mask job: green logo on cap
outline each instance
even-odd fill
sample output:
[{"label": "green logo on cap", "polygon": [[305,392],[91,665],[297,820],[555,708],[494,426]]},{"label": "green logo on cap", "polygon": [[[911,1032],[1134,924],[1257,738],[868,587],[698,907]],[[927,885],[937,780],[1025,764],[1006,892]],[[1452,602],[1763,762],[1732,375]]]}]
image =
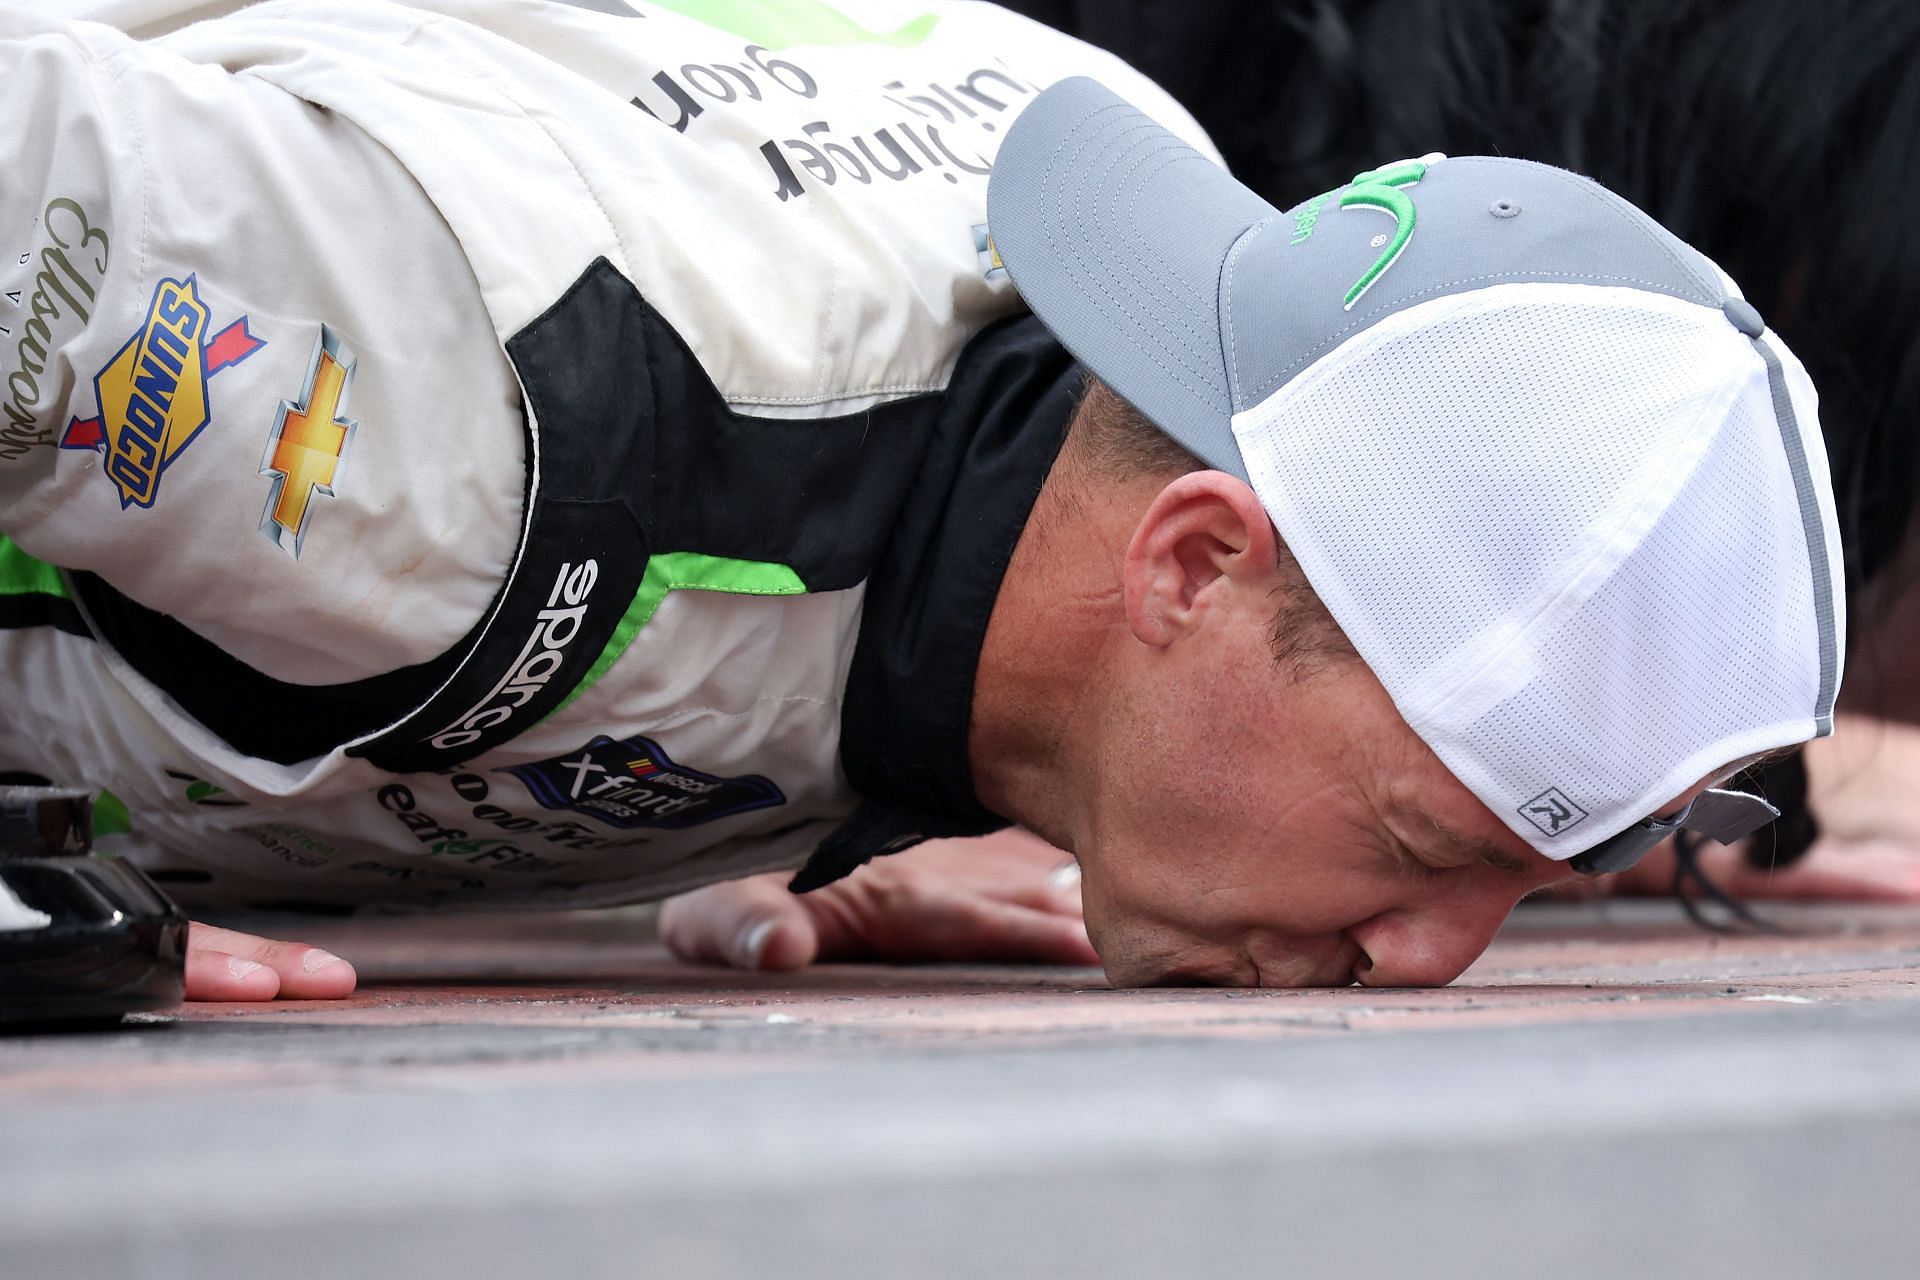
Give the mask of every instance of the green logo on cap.
[{"label": "green logo on cap", "polygon": [[1340,208],[1371,207],[1387,212],[1395,218],[1395,230],[1375,261],[1347,292],[1344,299],[1344,308],[1350,310],[1375,282],[1391,267],[1411,239],[1415,227],[1416,211],[1413,200],[1400,188],[1417,184],[1425,175],[1427,164],[1419,160],[1408,160],[1358,174],[1340,198]]}]

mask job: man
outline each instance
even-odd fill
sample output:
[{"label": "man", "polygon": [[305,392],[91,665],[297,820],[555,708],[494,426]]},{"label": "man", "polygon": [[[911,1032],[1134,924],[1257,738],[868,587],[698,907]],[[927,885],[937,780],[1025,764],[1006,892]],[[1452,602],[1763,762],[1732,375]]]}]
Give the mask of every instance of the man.
[{"label": "man", "polygon": [[[172,30],[208,6],[122,6],[119,20],[156,39],[11,13],[2,27],[13,132],[5,215],[22,239],[0,484],[17,620],[3,640],[18,707],[0,742],[5,769],[105,787],[129,812],[126,851],[194,900],[561,906],[638,900],[783,867],[808,891],[923,841],[1020,823],[1079,858],[1090,939],[1116,983],[1445,983],[1479,953],[1519,896],[1577,871],[1614,870],[1679,826],[1732,839],[1768,812],[1716,784],[1750,760],[1829,731],[1843,636],[1831,494],[1805,374],[1714,266],[1590,183],[1522,162],[1431,156],[1384,166],[1283,216],[1223,175],[1165,95],[1106,55],[984,6],[306,1],[264,5]],[[203,997],[339,993],[353,978],[336,958],[205,932],[192,980]],[[1057,902],[1005,893],[987,929],[1030,930],[1064,956],[1078,945]]]},{"label": "man", "polygon": [[[1777,0],[1726,0],[1708,5],[1458,3],[1428,8],[1365,1],[1317,8],[1307,23],[1297,5],[1219,2],[1199,8],[1151,0],[1015,0],[1010,6],[1117,53],[1172,92],[1207,131],[1239,180],[1281,207],[1342,182],[1380,157],[1430,149],[1520,156],[1577,169],[1623,195],[1727,268],[1822,390],[1821,410],[1849,575],[1850,659],[1837,736],[1770,763],[1756,779],[1784,816],[1744,850],[1715,848],[1701,860],[1715,883],[1741,897],[1913,898],[1920,875],[1920,846],[1882,797],[1911,792],[1900,743],[1920,714],[1908,658],[1917,611],[1896,607],[1913,596],[1913,506],[1920,461],[1910,424],[1920,410],[1920,250],[1882,223],[1920,198],[1920,173],[1881,158],[1909,151],[1920,120],[1920,9],[1870,0],[1811,8]],[[1674,861],[1651,855],[1633,873],[1595,886],[1672,892]],[[1772,91],[1784,75],[1805,87],[1788,101]]]}]

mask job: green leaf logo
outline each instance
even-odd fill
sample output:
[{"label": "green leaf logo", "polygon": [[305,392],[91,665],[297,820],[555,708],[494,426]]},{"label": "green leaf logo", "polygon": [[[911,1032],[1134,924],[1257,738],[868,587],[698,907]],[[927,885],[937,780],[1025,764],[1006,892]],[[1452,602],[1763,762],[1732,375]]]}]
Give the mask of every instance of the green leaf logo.
[{"label": "green leaf logo", "polygon": [[1344,309],[1350,310],[1376,281],[1391,267],[1409,243],[1415,229],[1416,209],[1412,199],[1401,188],[1416,184],[1424,177],[1428,164],[1421,160],[1408,160],[1358,174],[1338,201],[1341,208],[1364,207],[1380,209],[1395,218],[1395,231],[1375,261],[1347,292],[1344,299]]}]

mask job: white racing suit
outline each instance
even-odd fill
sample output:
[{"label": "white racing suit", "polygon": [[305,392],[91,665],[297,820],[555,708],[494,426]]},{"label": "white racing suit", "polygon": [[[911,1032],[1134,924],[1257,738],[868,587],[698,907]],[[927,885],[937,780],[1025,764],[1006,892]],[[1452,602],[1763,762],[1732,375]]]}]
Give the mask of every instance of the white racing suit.
[{"label": "white racing suit", "polygon": [[0,772],[103,788],[102,842],[152,866],[191,900],[574,905],[631,900],[801,861],[860,801],[838,757],[843,693],[862,618],[866,577],[918,462],[918,439],[970,339],[1020,306],[985,237],[985,178],[1009,120],[1047,83],[1087,73],[1203,142],[1166,95],[1111,57],[988,5],[931,0],[739,3],[728,0],[281,0],[248,8],[192,0],[0,5],[0,253],[0,665],[7,695]]}]

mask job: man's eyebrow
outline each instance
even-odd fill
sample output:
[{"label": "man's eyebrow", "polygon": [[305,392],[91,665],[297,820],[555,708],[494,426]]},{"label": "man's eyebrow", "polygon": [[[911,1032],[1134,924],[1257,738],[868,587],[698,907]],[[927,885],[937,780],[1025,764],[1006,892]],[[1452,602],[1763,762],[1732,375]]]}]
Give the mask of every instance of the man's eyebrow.
[{"label": "man's eyebrow", "polygon": [[1520,875],[1529,873],[1531,869],[1524,861],[1492,845],[1481,843],[1476,847],[1476,852],[1481,862],[1493,869],[1507,874]]},{"label": "man's eyebrow", "polygon": [[1492,869],[1508,874],[1526,874],[1530,869],[1523,860],[1483,840],[1451,829],[1428,814],[1407,810],[1406,815],[1417,829],[1434,837],[1455,856],[1473,858]]}]

